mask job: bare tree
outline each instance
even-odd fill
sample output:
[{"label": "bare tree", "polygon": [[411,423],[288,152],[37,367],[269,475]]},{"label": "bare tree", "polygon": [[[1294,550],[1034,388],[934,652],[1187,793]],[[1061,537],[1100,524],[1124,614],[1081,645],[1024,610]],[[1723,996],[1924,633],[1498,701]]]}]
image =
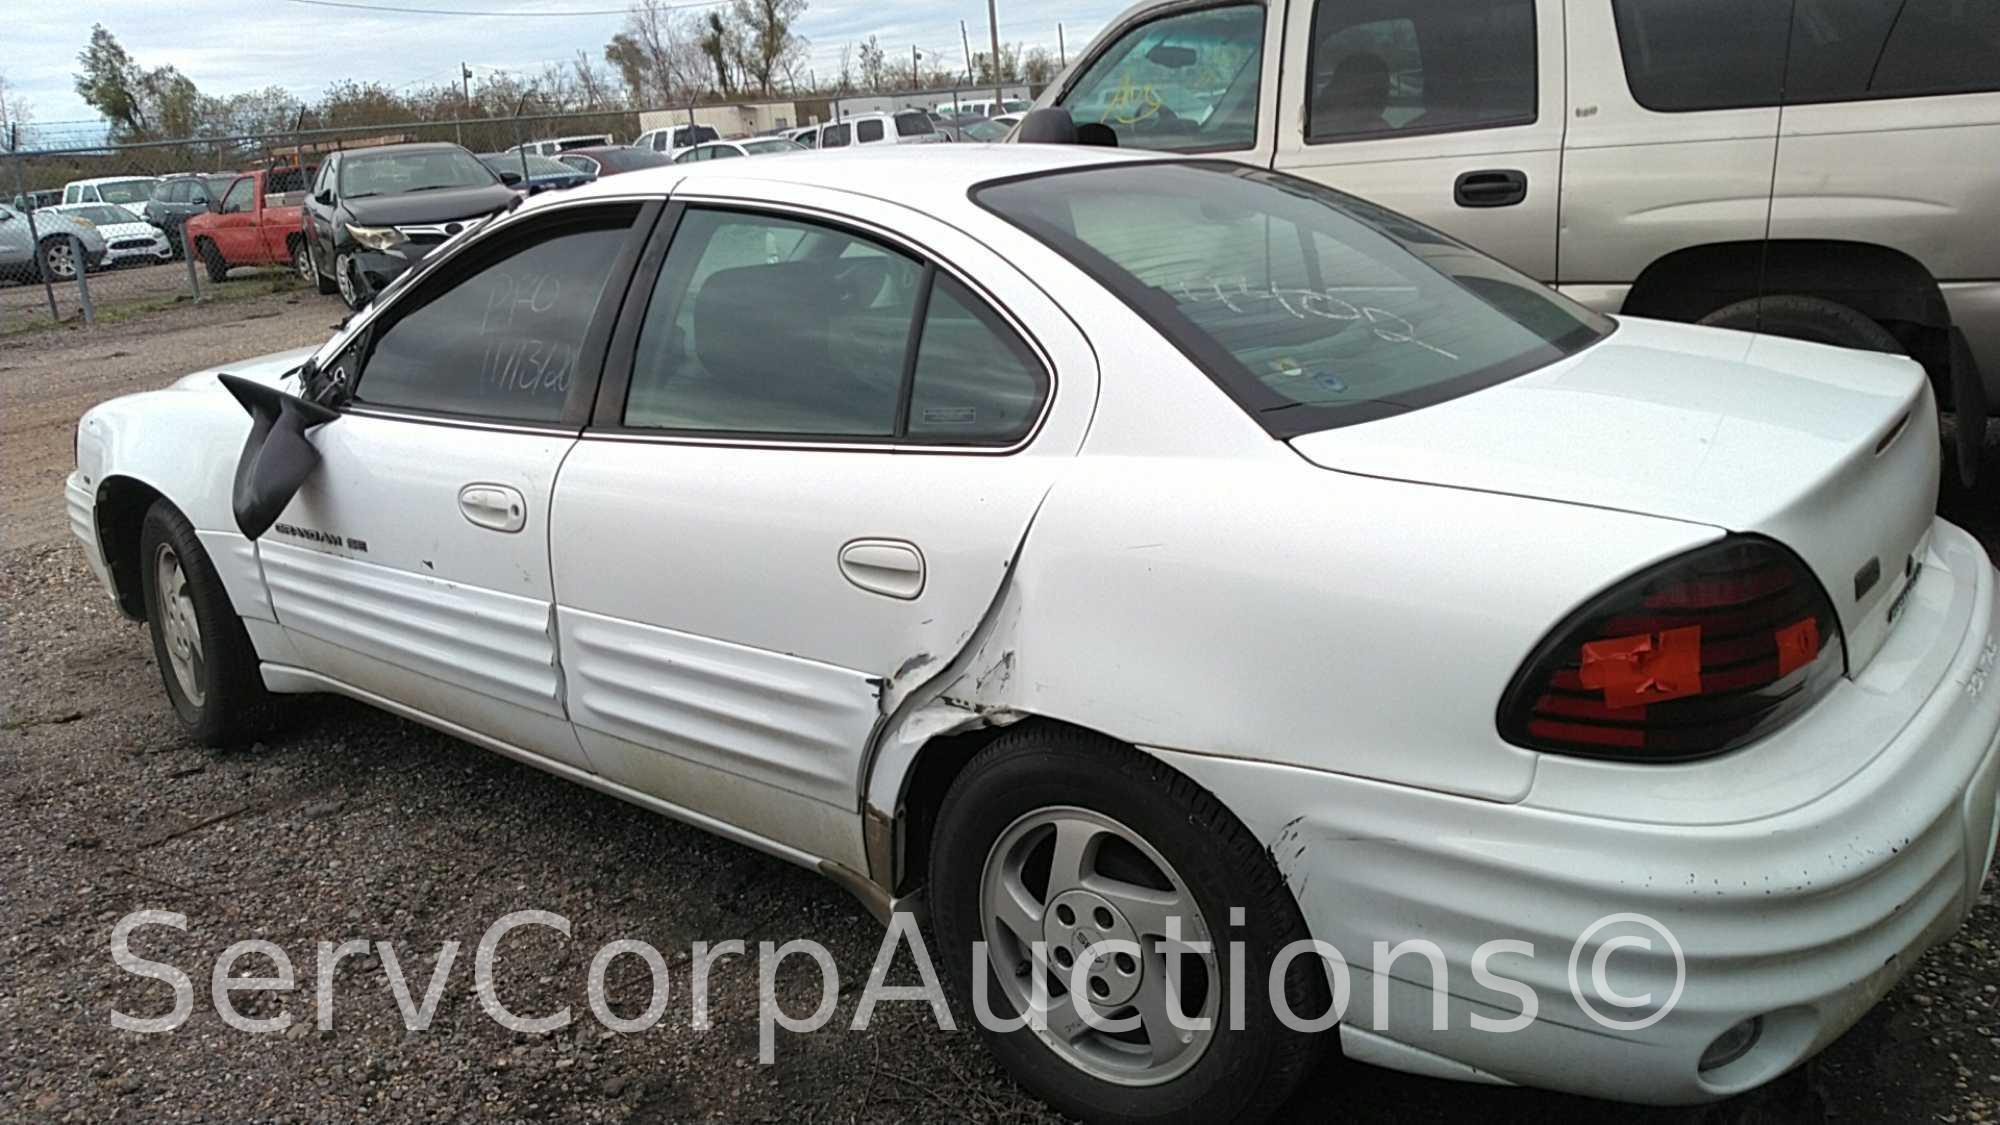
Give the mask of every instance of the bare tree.
[{"label": "bare tree", "polygon": [[772,93],[778,76],[789,71],[807,51],[810,43],[791,29],[807,8],[807,0],[735,0],[732,15],[741,32],[742,41],[738,56],[746,87],[753,82],[766,97]]},{"label": "bare tree", "polygon": [[1021,66],[1022,75],[1032,86],[1043,86],[1053,80],[1058,69],[1057,59],[1044,47],[1038,46],[1031,49],[1022,57]]},{"label": "bare tree", "polygon": [[20,97],[4,74],[0,74],[0,143],[13,144],[15,128],[31,122],[33,118],[32,110],[26,99]]},{"label": "bare tree", "polygon": [[642,0],[627,12],[624,28],[605,46],[604,58],[620,75],[637,104],[653,101],[677,104],[691,99],[708,85],[709,61],[700,44],[700,20],[691,13],[679,12],[658,0]]},{"label": "bare tree", "polygon": [[861,73],[869,88],[874,91],[880,91],[886,64],[883,48],[879,44],[875,35],[871,34],[868,39],[859,45],[859,65]]},{"label": "bare tree", "polygon": [[605,107],[613,101],[610,95],[608,79],[595,65],[585,51],[578,49],[573,63],[576,85],[586,105],[593,109]]}]

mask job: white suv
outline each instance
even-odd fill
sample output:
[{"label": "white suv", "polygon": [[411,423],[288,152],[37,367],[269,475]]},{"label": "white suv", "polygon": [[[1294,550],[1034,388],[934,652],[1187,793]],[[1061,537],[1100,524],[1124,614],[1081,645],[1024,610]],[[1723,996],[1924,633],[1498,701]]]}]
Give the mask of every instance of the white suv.
[{"label": "white suv", "polygon": [[949,137],[935,128],[928,114],[924,110],[913,109],[887,113],[872,113],[858,114],[836,122],[820,125],[816,148],[825,149],[858,146],[943,143],[949,141]]},{"label": "white suv", "polygon": [[1037,104],[1067,108],[1075,121],[1109,125],[1121,146],[1225,156],[1334,185],[1452,234],[1599,310],[1764,331],[1916,357],[1963,419],[2000,393],[2000,4],[1962,0],[1276,0],[1264,3],[1147,0],[1114,19]]}]

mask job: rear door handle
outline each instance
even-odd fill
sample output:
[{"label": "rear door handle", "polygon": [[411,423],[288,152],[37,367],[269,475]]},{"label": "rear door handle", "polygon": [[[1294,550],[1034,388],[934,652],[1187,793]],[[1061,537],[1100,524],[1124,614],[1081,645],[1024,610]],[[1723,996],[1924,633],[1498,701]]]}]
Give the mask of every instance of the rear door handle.
[{"label": "rear door handle", "polygon": [[913,600],[922,593],[926,578],[924,557],[915,545],[901,540],[879,539],[856,539],[844,545],[839,554],[839,567],[844,577],[858,588],[902,600]]},{"label": "rear door handle", "polygon": [[1486,208],[1516,205],[1524,201],[1527,191],[1527,177],[1522,171],[1509,169],[1489,169],[1465,172],[1457,177],[1454,187],[1454,200],[1460,207],[1475,208]]},{"label": "rear door handle", "polygon": [[519,491],[509,486],[487,483],[478,483],[465,486],[459,493],[459,505],[462,515],[470,522],[478,526],[505,533],[518,532],[524,528],[526,511],[524,498]]}]

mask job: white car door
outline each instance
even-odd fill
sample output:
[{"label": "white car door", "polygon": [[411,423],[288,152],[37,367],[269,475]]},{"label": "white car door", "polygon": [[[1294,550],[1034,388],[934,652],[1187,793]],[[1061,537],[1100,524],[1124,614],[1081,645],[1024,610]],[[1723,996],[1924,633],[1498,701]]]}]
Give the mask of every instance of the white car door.
[{"label": "white car door", "polygon": [[570,713],[585,751],[603,775],[741,830],[860,869],[860,775],[872,730],[903,693],[945,668],[992,605],[1043,495],[1077,449],[1095,396],[1096,360],[1073,323],[1014,267],[965,233],[888,203],[812,188],[704,180],[704,194],[669,211],[678,221],[655,280],[642,267],[610,353],[595,416],[558,480],[551,548]]},{"label": "white car door", "polygon": [[341,418],[313,433],[323,461],[258,545],[272,606],[304,670],[527,751],[587,769],[565,716],[552,621],[553,596],[548,551],[550,500],[558,469],[586,415],[603,343],[655,206],[595,203],[543,208],[468,246],[392,300],[336,361],[354,393]]}]

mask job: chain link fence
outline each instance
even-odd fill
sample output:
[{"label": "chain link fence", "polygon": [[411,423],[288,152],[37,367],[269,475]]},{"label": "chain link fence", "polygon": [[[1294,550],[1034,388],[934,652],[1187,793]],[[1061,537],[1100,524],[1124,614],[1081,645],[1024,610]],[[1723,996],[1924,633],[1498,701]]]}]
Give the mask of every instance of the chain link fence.
[{"label": "chain link fence", "polygon": [[[404,122],[272,134],[0,153],[0,336],[54,324],[95,326],[178,305],[297,290],[321,301],[298,266],[298,201],[323,155],[336,150],[405,142],[450,141],[480,153],[500,152],[549,136],[607,133],[626,141],[638,132],[638,114],[594,112],[435,122]],[[246,173],[266,172],[270,192],[287,192],[290,209],[258,211],[253,190],[231,187]]]}]

